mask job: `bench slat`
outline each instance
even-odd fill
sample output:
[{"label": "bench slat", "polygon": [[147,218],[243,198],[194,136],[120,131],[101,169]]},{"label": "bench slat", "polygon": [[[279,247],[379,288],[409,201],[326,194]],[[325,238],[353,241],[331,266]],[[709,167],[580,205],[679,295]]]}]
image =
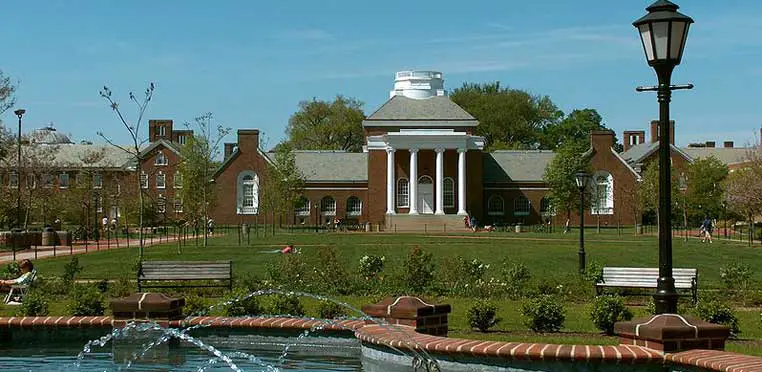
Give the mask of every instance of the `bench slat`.
[{"label": "bench slat", "polygon": [[[142,261],[138,277],[138,282],[139,286],[150,287],[181,287],[186,285],[163,284],[159,282],[190,281],[220,281],[227,282],[223,285],[229,287],[232,283],[232,261]],[[201,286],[220,286],[222,285],[203,285]]]}]

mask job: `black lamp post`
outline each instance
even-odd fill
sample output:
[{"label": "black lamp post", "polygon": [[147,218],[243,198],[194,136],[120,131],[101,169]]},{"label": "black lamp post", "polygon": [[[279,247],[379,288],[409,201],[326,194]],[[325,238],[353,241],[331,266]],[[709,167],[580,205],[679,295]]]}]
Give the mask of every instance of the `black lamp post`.
[{"label": "black lamp post", "polygon": [[686,199],[687,185],[688,179],[687,181],[687,176],[682,172],[678,180],[679,184],[679,190],[681,191],[683,198],[683,220],[685,232],[684,233],[684,239],[687,243],[688,239],[688,235],[687,232],[688,228],[687,223],[687,204]]},{"label": "black lamp post", "polygon": [[690,89],[693,85],[671,86],[671,75],[675,66],[680,64],[690,24],[694,21],[689,17],[677,12],[679,6],[667,0],[658,0],[647,8],[648,14],[632,23],[639,31],[649,67],[653,67],[658,77],[658,87],[639,87],[636,91],[656,91],[659,104],[659,162],[660,166],[659,183],[659,275],[656,292],[654,298],[657,314],[668,313],[676,313],[677,297],[672,274],[672,246],[670,230],[671,210],[670,192],[671,188],[670,169],[670,133],[669,106],[672,89]]},{"label": "black lamp post", "polygon": [[21,140],[22,118],[25,113],[25,109],[18,109],[14,111],[18,118],[18,126],[17,149],[17,166],[16,164],[17,172],[16,170],[17,184],[17,228],[21,229],[21,208],[20,204],[21,198]]},{"label": "black lamp post", "polygon": [[586,265],[586,255],[584,245],[584,197],[587,186],[590,179],[590,175],[584,172],[580,172],[575,175],[575,181],[580,193],[580,202],[579,213],[580,223],[579,246],[579,250],[578,254],[579,258],[579,270],[580,274],[584,274]]}]

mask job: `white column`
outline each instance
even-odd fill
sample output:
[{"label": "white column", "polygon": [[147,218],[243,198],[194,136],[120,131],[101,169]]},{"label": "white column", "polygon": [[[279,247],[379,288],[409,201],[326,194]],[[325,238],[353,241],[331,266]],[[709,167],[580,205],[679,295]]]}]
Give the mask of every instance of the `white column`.
[{"label": "white column", "polygon": [[458,152],[458,215],[467,215],[466,206],[466,155],[467,149],[462,148],[457,150]]},{"label": "white column", "polygon": [[418,183],[417,168],[417,157],[418,149],[412,148],[408,150],[410,153],[409,178],[409,214],[414,215],[418,215],[417,206],[418,197],[417,192]]},{"label": "white column", "polygon": [[387,214],[394,214],[395,212],[394,198],[395,194],[394,157],[395,149],[388,146],[386,150],[387,154]]},{"label": "white column", "polygon": [[442,148],[435,149],[436,153],[436,169],[435,192],[436,204],[435,215],[444,215],[443,204],[443,155],[445,150]]}]

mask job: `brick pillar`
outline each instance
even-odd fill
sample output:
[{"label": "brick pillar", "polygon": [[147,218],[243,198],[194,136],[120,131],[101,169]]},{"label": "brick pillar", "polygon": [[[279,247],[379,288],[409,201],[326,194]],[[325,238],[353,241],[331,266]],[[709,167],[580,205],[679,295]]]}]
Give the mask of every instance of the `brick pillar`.
[{"label": "brick pillar", "polygon": [[724,350],[724,343],[730,335],[729,327],[722,325],[709,323],[693,317],[674,314],[660,314],[643,319],[615,323],[614,331],[619,336],[620,344],[631,345],[637,345],[663,352],[671,353],[694,349],[709,349]]},{"label": "brick pillar", "polygon": [[447,336],[448,328],[448,315],[451,311],[451,306],[448,304],[429,304],[417,297],[409,296],[400,296],[398,297],[389,297],[375,304],[362,306],[362,311],[371,317],[383,319],[391,324],[403,325],[415,327],[416,332],[439,336]]}]

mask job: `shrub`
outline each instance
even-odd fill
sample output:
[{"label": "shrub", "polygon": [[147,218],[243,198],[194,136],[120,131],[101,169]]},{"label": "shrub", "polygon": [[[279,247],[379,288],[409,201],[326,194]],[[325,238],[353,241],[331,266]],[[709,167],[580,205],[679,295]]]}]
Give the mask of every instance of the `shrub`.
[{"label": "shrub", "polygon": [[753,271],[749,265],[736,262],[721,266],[720,271],[721,279],[728,289],[741,290],[747,289],[751,278],[753,274]]},{"label": "shrub", "polygon": [[263,280],[253,273],[246,273],[240,276],[236,276],[234,286],[244,291],[251,292],[258,290],[263,288]]},{"label": "shrub", "polygon": [[[247,295],[247,292],[240,290],[235,290],[228,299],[230,303],[224,307],[223,311],[226,316],[252,316],[262,314],[262,309],[257,298],[253,296],[245,299],[240,299]],[[199,300],[196,306],[200,306],[201,299]]]},{"label": "shrub", "polygon": [[433,257],[431,253],[423,251],[420,247],[416,246],[411,249],[403,266],[404,268],[403,277],[404,283],[406,283],[409,290],[415,293],[421,293],[432,285],[432,281],[434,277],[434,268]]},{"label": "shrub", "polygon": [[507,290],[509,297],[514,298],[512,299],[520,298],[525,291],[527,284],[532,277],[528,268],[525,264],[518,262],[505,262],[503,265],[503,270],[502,275],[507,285]]},{"label": "shrub", "polygon": [[39,289],[39,291],[46,294],[50,296],[63,295],[67,295],[72,288],[70,284],[64,282],[63,278],[55,277],[38,277],[34,280],[34,286]]},{"label": "shrub", "polygon": [[39,291],[31,290],[24,298],[22,303],[17,310],[16,315],[21,316],[45,316],[49,315],[49,310],[48,301],[44,295]]},{"label": "shrub", "polygon": [[206,298],[200,296],[194,295],[189,295],[185,297],[185,304],[183,308],[183,313],[187,316],[204,316],[209,315],[209,309],[210,305]]},{"label": "shrub", "polygon": [[593,262],[588,263],[585,268],[585,272],[583,276],[586,281],[594,286],[597,283],[603,282],[603,266],[595,261],[591,261]]},{"label": "shrub", "polygon": [[131,277],[127,275],[123,275],[114,281],[110,286],[109,291],[109,295],[116,298],[124,297],[128,296],[135,291],[136,287],[135,283],[131,279]]},{"label": "shrub", "polygon": [[469,282],[475,282],[478,280],[483,280],[486,272],[490,265],[484,263],[476,258],[470,261],[463,258],[459,256],[459,265],[461,266],[461,270],[466,276]]},{"label": "shrub", "polygon": [[365,255],[360,259],[358,271],[360,275],[367,280],[370,279],[376,278],[383,270],[385,258],[384,256],[369,255]]},{"label": "shrub", "polygon": [[304,290],[309,292],[314,281],[309,278],[308,266],[303,254],[286,254],[282,256],[279,266],[268,266],[267,272],[269,277],[274,283],[278,283],[279,288],[291,290]]},{"label": "shrub", "polygon": [[298,297],[294,296],[282,295],[274,295],[272,298],[271,313],[275,315],[281,315],[304,316],[305,313],[301,302]]},{"label": "shrub", "polygon": [[[652,315],[656,315],[656,309],[655,302],[653,298],[654,297],[649,297],[648,303],[646,305],[646,309],[647,313]],[[680,302],[678,302],[677,305],[677,309],[676,313],[680,314],[681,313],[682,313]]]},{"label": "shrub", "polygon": [[97,289],[99,292],[104,294],[108,292],[110,287],[108,279],[104,279],[99,281],[95,284],[95,285]]},{"label": "shrub", "polygon": [[15,262],[8,263],[3,269],[2,274],[1,272],[2,278],[3,279],[12,279],[16,278],[21,275],[21,270],[19,264],[20,263],[13,261]]},{"label": "shrub", "polygon": [[613,335],[614,327],[615,322],[626,320],[631,320],[633,316],[632,312],[624,305],[624,302],[622,297],[614,295],[604,295],[595,297],[590,314],[590,318],[596,327],[608,335]]},{"label": "shrub", "polygon": [[316,284],[317,289],[321,292],[326,293],[347,295],[350,291],[350,283],[349,276],[345,269],[345,266],[339,261],[336,249],[332,247],[321,247],[318,251],[318,264],[313,271],[316,277],[312,282]]},{"label": "shrub", "polygon": [[73,283],[76,276],[78,274],[83,270],[83,267],[79,265],[79,261],[77,256],[72,256],[68,263],[64,267],[64,271],[63,278],[64,282],[70,285]]},{"label": "shrub", "polygon": [[482,332],[486,332],[490,328],[496,325],[501,319],[496,317],[497,308],[493,303],[479,299],[474,305],[470,307],[467,314],[467,318],[469,322],[469,325],[472,329],[475,328]]},{"label": "shrub", "polygon": [[530,329],[536,332],[558,332],[561,328],[565,320],[565,310],[557,297],[548,295],[540,295],[522,304],[521,309],[521,314],[525,317],[524,324]]},{"label": "shrub", "polygon": [[347,309],[342,306],[330,301],[321,301],[318,306],[318,313],[320,318],[327,319],[332,319],[347,316]]},{"label": "shrub", "polygon": [[105,309],[104,307],[103,294],[99,292],[95,286],[89,285],[82,286],[80,285],[75,285],[71,293],[71,301],[68,306],[69,314],[76,316],[92,316],[103,315]]},{"label": "shrub", "polygon": [[702,319],[711,323],[719,324],[723,324],[730,327],[731,337],[737,337],[741,332],[738,325],[738,320],[733,309],[726,302],[715,299],[710,299],[706,300],[702,299],[696,304],[695,311],[696,315]]}]

